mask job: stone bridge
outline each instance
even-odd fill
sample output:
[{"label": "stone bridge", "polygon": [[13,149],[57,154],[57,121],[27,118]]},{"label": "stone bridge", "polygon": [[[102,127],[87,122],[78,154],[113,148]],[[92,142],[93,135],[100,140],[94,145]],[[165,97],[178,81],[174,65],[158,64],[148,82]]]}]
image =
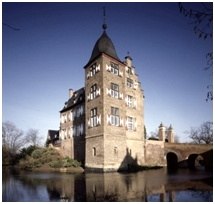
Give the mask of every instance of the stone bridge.
[{"label": "stone bridge", "polygon": [[147,140],[145,144],[145,162],[147,165],[166,166],[171,168],[184,167],[194,168],[197,166],[204,166],[206,170],[212,170],[213,166],[213,146],[211,143],[210,145],[206,144],[198,144],[176,143],[170,143],[159,141],[151,141]]},{"label": "stone bridge", "polygon": [[164,154],[166,158],[167,164],[167,166],[173,166],[175,165],[180,167],[184,167],[195,168],[195,166],[205,166],[206,169],[210,169],[212,167],[213,159],[212,154],[213,156],[212,148],[213,150],[213,145],[201,144],[190,144],[184,143],[186,144],[180,143],[165,143],[164,146]]}]

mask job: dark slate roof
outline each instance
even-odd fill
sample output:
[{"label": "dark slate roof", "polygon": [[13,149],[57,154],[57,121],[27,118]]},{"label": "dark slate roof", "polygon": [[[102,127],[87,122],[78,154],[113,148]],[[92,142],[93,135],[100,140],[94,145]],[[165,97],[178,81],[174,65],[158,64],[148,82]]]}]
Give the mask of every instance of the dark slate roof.
[{"label": "dark slate roof", "polygon": [[118,60],[119,62],[120,60],[117,55],[114,45],[112,41],[107,34],[105,30],[104,30],[102,35],[101,36],[97,41],[94,47],[89,61],[86,66],[97,57],[101,54],[104,53]]},{"label": "dark slate roof", "polygon": [[85,101],[85,91],[84,87],[74,92],[72,96],[69,100],[65,102],[65,104],[63,108],[60,112],[61,113],[68,110],[77,105]]}]

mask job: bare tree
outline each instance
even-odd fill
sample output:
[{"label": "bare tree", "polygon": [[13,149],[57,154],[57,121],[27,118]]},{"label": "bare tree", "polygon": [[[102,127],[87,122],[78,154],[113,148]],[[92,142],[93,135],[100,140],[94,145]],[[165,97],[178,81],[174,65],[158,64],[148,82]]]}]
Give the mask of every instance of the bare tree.
[{"label": "bare tree", "polygon": [[15,154],[19,151],[18,150],[25,145],[25,139],[24,141],[23,131],[17,128],[12,122],[8,121],[7,122],[3,122],[2,131],[2,145],[3,149],[8,151],[9,153],[14,155]]},{"label": "bare tree", "polygon": [[39,136],[39,131],[36,129],[29,129],[26,134],[25,138],[27,143],[29,143],[31,145],[35,146],[39,146],[41,144],[41,140],[42,138],[43,137]]},{"label": "bare tree", "polygon": [[149,135],[148,140],[159,140],[158,136],[158,132],[156,129],[155,131],[151,131]]},{"label": "bare tree", "polygon": [[191,128],[190,132],[189,133],[189,138],[193,140],[194,143],[199,144],[212,144],[213,142],[213,123],[208,121],[206,122],[205,122],[198,128]]},{"label": "bare tree", "polygon": [[[194,33],[199,37],[197,38],[203,39],[205,40],[210,38],[211,40],[213,37],[213,3],[211,2],[199,2],[197,3],[179,3],[179,9],[182,14],[186,17],[190,19],[190,23],[193,27],[193,29]],[[204,70],[210,70],[211,75],[212,77],[213,65],[213,51],[209,51],[206,55],[207,65]],[[207,87],[208,91],[207,92],[206,101],[212,101],[213,99],[213,85],[211,81]]]},{"label": "bare tree", "polygon": [[199,3],[179,3],[179,7],[180,11],[184,16],[189,18],[191,20],[190,24],[193,25],[193,29],[195,34],[200,38],[206,39],[210,37],[211,38],[212,38],[213,30],[212,32],[213,18],[213,3],[211,2],[206,2],[202,3],[198,2]]}]

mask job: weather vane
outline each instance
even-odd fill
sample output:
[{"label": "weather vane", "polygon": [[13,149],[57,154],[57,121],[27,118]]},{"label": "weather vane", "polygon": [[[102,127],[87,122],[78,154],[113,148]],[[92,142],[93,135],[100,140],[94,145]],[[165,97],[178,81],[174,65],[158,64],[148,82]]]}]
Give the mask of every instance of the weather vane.
[{"label": "weather vane", "polygon": [[106,10],[104,6],[103,9],[103,26],[102,26],[105,31],[107,29],[106,18]]}]

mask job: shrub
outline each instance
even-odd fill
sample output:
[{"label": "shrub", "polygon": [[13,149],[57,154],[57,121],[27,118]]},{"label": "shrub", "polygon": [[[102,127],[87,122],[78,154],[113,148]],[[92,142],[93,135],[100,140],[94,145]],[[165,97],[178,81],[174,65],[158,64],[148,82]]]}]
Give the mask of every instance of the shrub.
[{"label": "shrub", "polygon": [[81,162],[76,161],[78,160],[73,160],[73,167],[80,167],[81,166]]},{"label": "shrub", "polygon": [[49,166],[53,168],[61,168],[62,166],[62,161],[60,160],[56,160],[49,162]]},{"label": "shrub", "polygon": [[37,149],[33,151],[31,155],[34,159],[37,159],[41,157],[43,153],[43,149]]},{"label": "shrub", "polygon": [[65,157],[62,161],[63,168],[64,167],[73,167],[71,166],[76,167],[82,166],[81,165],[81,163],[76,160],[74,160],[68,157]]},{"label": "shrub", "polygon": [[22,148],[19,154],[19,159],[25,158],[28,154],[29,157],[35,149],[36,151],[37,147],[35,146],[31,145],[25,148]]},{"label": "shrub", "polygon": [[36,148],[31,154],[31,156],[26,155],[25,158],[21,159],[19,163],[20,167],[24,169],[29,169],[41,167],[43,164],[47,164],[51,167],[53,168],[57,168],[66,167],[64,168],[71,167],[77,167],[81,166],[81,163],[68,157],[62,158],[60,154],[57,150],[50,148]]},{"label": "shrub", "polygon": [[34,160],[33,163],[33,168],[37,168],[42,166],[42,164],[40,160]]},{"label": "shrub", "polygon": [[28,156],[24,159],[21,159],[19,162],[20,168],[25,169],[32,169],[34,166],[34,159],[32,157]]}]

